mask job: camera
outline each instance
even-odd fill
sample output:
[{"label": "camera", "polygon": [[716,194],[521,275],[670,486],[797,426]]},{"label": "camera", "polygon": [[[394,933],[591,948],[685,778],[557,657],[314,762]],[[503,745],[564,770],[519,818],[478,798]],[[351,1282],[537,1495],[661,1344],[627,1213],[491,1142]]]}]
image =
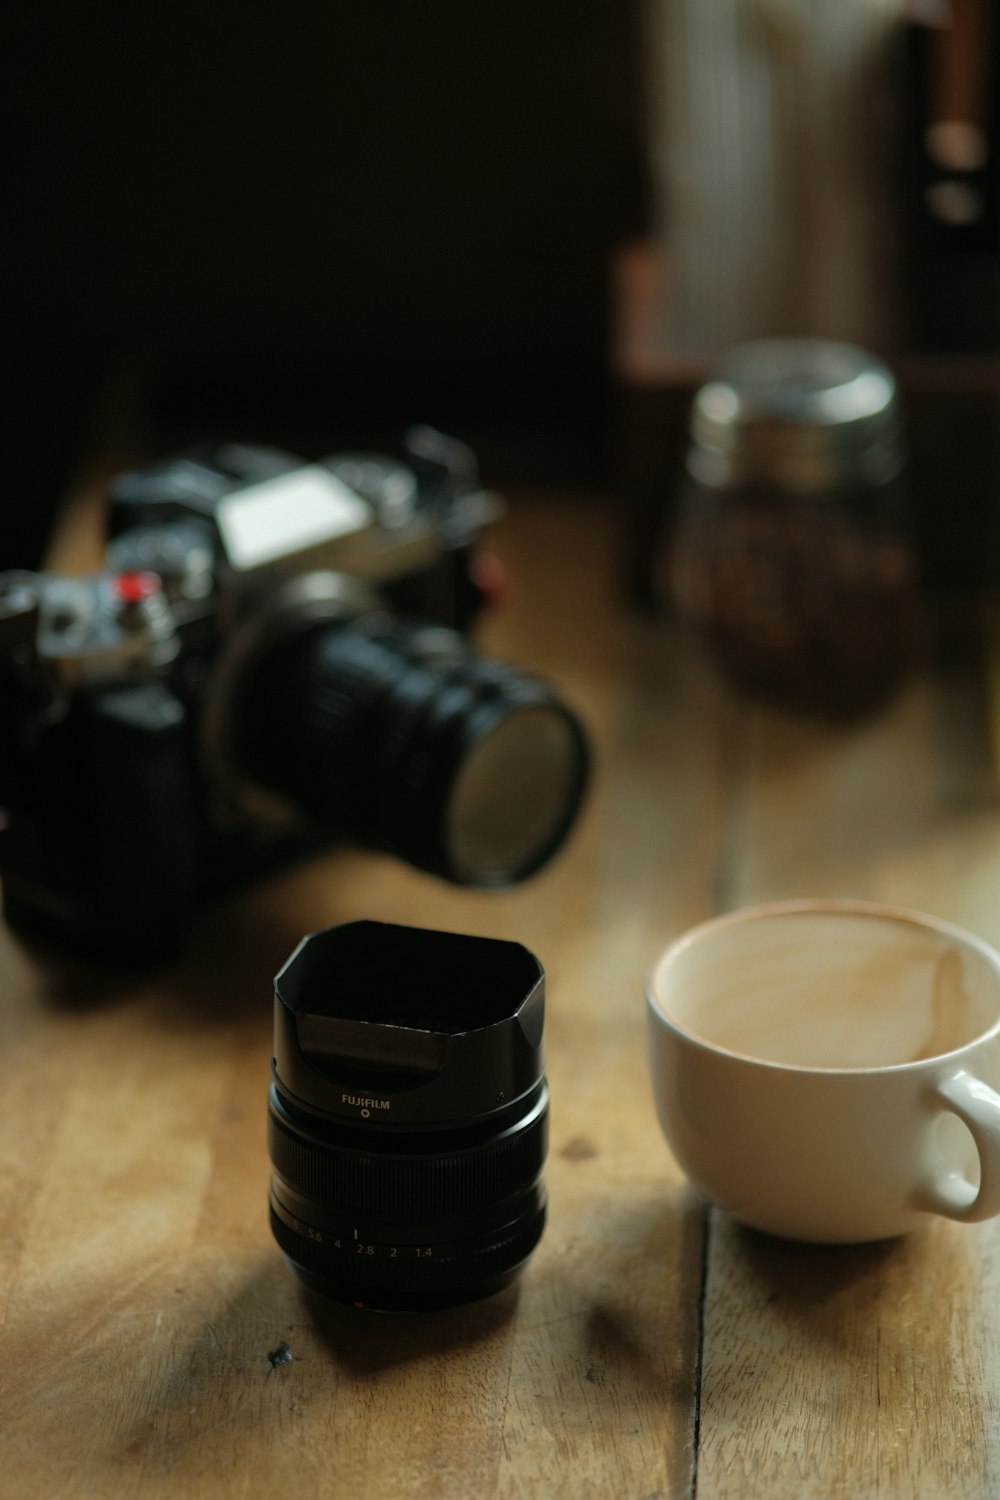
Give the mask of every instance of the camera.
[{"label": "camera", "polygon": [[543,1063],[544,973],[533,953],[514,942],[366,921],[329,928],[304,938],[275,978],[275,1035],[269,1103],[270,1209],[272,1231],[291,1270],[306,1286],[332,1298],[380,1311],[415,1311],[468,1302],[497,1292],[515,1279],[541,1238],[547,1209],[542,1173],[547,1146],[548,1091]]},{"label": "camera", "polygon": [[503,886],[532,875],[555,852],[574,820],[587,780],[588,748],[580,723],[548,684],[476,652],[468,633],[485,598],[477,576],[477,540],[500,506],[478,482],[475,458],[466,445],[425,426],[408,432],[403,458],[347,452],[313,464],[272,448],[231,444],[198,450],[121,475],[110,487],[104,567],[89,578],[22,572],[0,574],[0,859],[5,917],[14,925],[104,957],[143,958],[172,952],[195,902],[341,837],[393,854],[460,885]]}]

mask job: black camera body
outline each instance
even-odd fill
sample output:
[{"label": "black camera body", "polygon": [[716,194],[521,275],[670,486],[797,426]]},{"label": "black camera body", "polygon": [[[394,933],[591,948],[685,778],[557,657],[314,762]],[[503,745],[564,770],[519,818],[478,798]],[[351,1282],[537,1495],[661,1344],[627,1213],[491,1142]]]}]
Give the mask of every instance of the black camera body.
[{"label": "black camera body", "polygon": [[[231,445],[184,455],[122,476],[111,486],[105,568],[89,578],[20,573],[0,574],[0,861],[6,918],[17,926],[103,956],[148,957],[172,950],[193,903],[344,834],[452,879],[477,884],[507,884],[545,861],[572,821],[585,777],[583,733],[545,686],[477,655],[466,636],[484,596],[473,580],[476,541],[500,504],[479,486],[470,450],[429,428],[408,433],[405,463],[372,454],[344,454],[313,464],[272,449]],[[559,740],[556,807],[539,839],[479,859],[483,806],[474,807],[482,763],[524,736],[508,728],[512,720],[537,735]]]}]

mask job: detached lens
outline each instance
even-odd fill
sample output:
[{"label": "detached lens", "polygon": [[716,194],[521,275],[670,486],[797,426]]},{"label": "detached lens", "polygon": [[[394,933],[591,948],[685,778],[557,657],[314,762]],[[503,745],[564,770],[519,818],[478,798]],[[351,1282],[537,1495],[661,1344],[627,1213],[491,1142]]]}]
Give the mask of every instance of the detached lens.
[{"label": "detached lens", "polygon": [[541,1173],[547,1146],[547,1092],[542,1053],[544,974],[536,958],[519,944],[364,921],[326,930],[303,940],[275,979],[275,1050],[269,1106],[272,1230],[292,1270],[308,1286],[337,1299],[376,1309],[408,1311],[467,1302],[496,1292],[515,1278],[540,1238],[546,1215]]},{"label": "detached lens", "polygon": [[575,819],[587,781],[588,750],[579,722],[546,683],[477,653],[463,636],[448,628],[375,615],[312,628],[277,646],[258,665],[246,695],[238,738],[240,762],[257,781],[291,799],[296,805],[362,843],[387,850],[422,868],[461,884],[495,886],[511,884],[537,871],[559,847]]}]

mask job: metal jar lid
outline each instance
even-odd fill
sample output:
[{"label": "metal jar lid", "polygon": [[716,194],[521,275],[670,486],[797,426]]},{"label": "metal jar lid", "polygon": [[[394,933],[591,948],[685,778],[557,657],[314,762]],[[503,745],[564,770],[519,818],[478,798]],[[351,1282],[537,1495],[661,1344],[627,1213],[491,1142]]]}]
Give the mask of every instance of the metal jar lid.
[{"label": "metal jar lid", "polygon": [[883,363],[861,348],[842,342],[810,338],[761,339],[741,345],[727,355],[696,394],[691,421],[692,446],[688,456],[688,469],[699,482],[712,488],[767,484],[796,495],[817,497],[846,485],[886,483],[901,470],[905,455],[902,419],[894,376]]}]

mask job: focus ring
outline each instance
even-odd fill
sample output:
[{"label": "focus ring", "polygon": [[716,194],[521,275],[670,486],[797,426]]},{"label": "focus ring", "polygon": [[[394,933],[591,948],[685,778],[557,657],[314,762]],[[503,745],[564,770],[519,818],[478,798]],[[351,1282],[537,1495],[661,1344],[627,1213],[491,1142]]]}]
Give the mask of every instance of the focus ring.
[{"label": "focus ring", "polygon": [[497,1141],[460,1152],[422,1156],[415,1154],[385,1156],[319,1143],[298,1133],[276,1114],[273,1101],[269,1115],[269,1148],[274,1171],[294,1192],[327,1204],[350,1203],[357,1214],[384,1217],[444,1215],[490,1207],[523,1190],[539,1177],[545,1160],[547,1141],[547,1116],[543,1094],[541,1108],[523,1128]]}]

